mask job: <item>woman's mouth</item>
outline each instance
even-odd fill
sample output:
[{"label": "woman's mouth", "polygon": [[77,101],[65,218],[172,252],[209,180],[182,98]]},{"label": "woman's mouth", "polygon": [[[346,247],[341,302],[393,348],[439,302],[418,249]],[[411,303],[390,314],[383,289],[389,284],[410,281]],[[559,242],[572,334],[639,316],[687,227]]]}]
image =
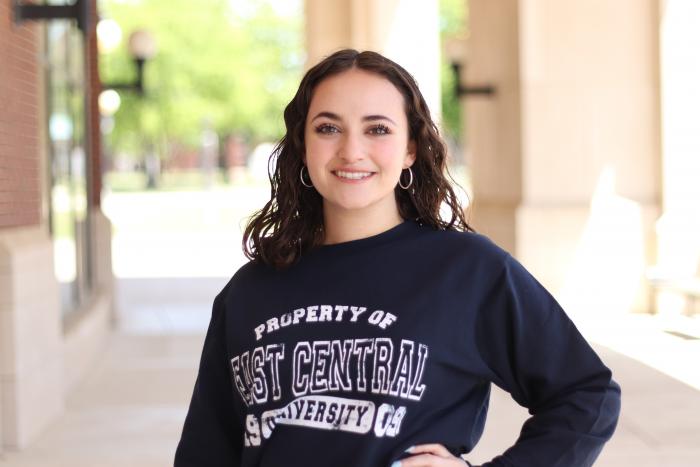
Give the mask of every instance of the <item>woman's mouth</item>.
[{"label": "woman's mouth", "polygon": [[339,178],[352,181],[359,180],[363,180],[372,176],[375,172],[354,172],[342,171],[332,171],[333,174]]}]

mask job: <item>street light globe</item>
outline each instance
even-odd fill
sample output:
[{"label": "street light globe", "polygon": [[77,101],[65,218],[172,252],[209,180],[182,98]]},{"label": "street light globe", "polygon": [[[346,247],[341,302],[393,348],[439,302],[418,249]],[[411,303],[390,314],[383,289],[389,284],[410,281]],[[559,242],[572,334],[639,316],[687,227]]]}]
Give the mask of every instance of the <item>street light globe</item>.
[{"label": "street light globe", "polygon": [[157,49],[155,41],[151,33],[148,30],[143,29],[132,32],[129,38],[128,49],[132,57],[141,60],[147,60],[152,58],[156,53]]},{"label": "street light globe", "polygon": [[107,89],[100,93],[98,100],[99,111],[102,116],[109,117],[115,114],[119,108],[121,104],[121,100],[118,92],[112,89]]},{"label": "street light globe", "polygon": [[451,37],[444,41],[443,52],[449,63],[455,63],[462,64],[467,61],[468,50],[467,39],[464,37]]},{"label": "street light globe", "polygon": [[122,38],[122,32],[120,27],[116,21],[112,19],[104,19],[99,21],[96,28],[98,41],[98,48],[101,53],[109,53],[115,50],[121,42]]}]

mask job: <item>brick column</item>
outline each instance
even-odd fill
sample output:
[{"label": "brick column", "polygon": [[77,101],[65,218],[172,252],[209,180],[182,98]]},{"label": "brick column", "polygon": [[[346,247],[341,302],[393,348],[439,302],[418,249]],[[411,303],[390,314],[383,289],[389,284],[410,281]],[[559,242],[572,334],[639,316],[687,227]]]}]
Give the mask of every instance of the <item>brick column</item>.
[{"label": "brick column", "polygon": [[0,449],[22,449],[63,412],[66,394],[88,369],[103,346],[110,329],[112,282],[109,222],[99,209],[100,181],[101,177],[99,119],[97,104],[99,85],[94,22],[86,43],[86,122],[87,128],[86,153],[89,158],[90,198],[92,221],[90,239],[94,260],[95,294],[69,326],[62,319],[59,287],[54,272],[54,244],[49,235],[44,213],[49,202],[47,175],[50,163],[47,156],[48,138],[45,121],[46,101],[42,63],[44,23],[31,21],[18,25],[13,22],[12,2],[0,2]]},{"label": "brick column", "polygon": [[38,37],[40,30],[37,26],[27,23],[21,26],[14,25],[12,19],[11,2],[0,2],[0,193],[0,229],[4,228],[39,224],[41,207],[40,192],[40,155],[39,126],[40,126],[37,97],[39,94]]},{"label": "brick column", "polygon": [[[96,28],[92,27],[86,37],[86,81],[88,88],[86,97],[88,104],[86,109],[87,117],[87,152],[91,159],[91,170],[92,186],[91,201],[94,208],[98,211],[101,204],[100,195],[102,184],[102,148],[98,99],[102,89],[98,69],[98,53]],[[93,4],[91,9],[92,13],[92,24],[96,26],[99,19],[97,9],[96,0],[91,0]]]},{"label": "brick column", "polygon": [[64,403],[63,382],[62,334],[58,284],[53,273],[53,246],[42,213],[46,164],[44,109],[45,101],[43,71],[40,65],[44,27],[34,21],[16,25],[13,21],[12,2],[1,2],[0,7],[0,164],[0,448],[22,448],[62,412]]}]

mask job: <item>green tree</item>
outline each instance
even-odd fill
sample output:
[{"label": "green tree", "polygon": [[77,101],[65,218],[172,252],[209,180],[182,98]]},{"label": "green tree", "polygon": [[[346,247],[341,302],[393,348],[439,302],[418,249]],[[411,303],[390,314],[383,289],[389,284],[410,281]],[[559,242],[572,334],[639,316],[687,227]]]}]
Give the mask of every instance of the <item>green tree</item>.
[{"label": "green tree", "polygon": [[[462,126],[462,118],[460,104],[454,93],[455,80],[447,58],[443,55],[441,67],[441,97],[443,124],[448,136],[458,141]],[[440,0],[439,5],[440,31],[441,42],[444,46],[445,41],[451,38],[465,38],[467,34],[467,0]]]},{"label": "green tree", "polygon": [[115,116],[115,127],[109,138],[110,145],[138,154],[144,146],[152,146],[161,154],[166,154],[168,146],[175,143],[193,147],[198,147],[203,120],[209,121],[219,135],[235,133],[244,135],[253,142],[280,138],[283,128],[281,111],[293,94],[303,68],[301,21],[301,11],[298,16],[280,15],[267,0],[251,0],[247,2],[223,0],[106,0],[101,3],[101,16],[115,19],[124,33],[124,43],[119,50],[101,57],[100,74],[104,83],[132,80],[135,67],[128,56],[126,44],[130,33],[138,29],[148,29],[156,39],[159,53],[146,64],[145,81],[146,94],[142,98],[130,92],[120,92],[123,104]]}]

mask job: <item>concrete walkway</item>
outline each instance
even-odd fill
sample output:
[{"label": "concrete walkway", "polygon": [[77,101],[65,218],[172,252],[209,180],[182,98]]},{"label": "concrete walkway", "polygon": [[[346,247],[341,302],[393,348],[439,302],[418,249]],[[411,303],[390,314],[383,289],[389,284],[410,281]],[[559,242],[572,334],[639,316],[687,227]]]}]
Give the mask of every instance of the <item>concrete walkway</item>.
[{"label": "concrete walkway", "polygon": [[[158,467],[171,465],[192,389],[213,297],[226,282],[226,278],[177,279],[121,279],[118,286],[122,312],[120,329],[116,331],[99,363],[69,398],[65,416],[48,429],[32,446],[20,453],[5,453],[0,465],[22,467]],[[599,346],[597,350],[612,369],[623,390],[623,412],[616,435],[603,452],[596,466],[662,466],[685,467],[697,466],[700,458],[700,391],[620,354]],[[501,391],[494,391],[485,434],[476,450],[467,458],[474,463],[480,463],[499,453],[513,442],[527,413]],[[661,352],[669,336],[658,329],[656,342],[647,329],[647,345],[654,346]],[[687,340],[686,345],[700,346],[700,341]],[[163,296],[168,296],[171,302],[164,302]],[[168,289],[167,295],[158,291]]]}]

